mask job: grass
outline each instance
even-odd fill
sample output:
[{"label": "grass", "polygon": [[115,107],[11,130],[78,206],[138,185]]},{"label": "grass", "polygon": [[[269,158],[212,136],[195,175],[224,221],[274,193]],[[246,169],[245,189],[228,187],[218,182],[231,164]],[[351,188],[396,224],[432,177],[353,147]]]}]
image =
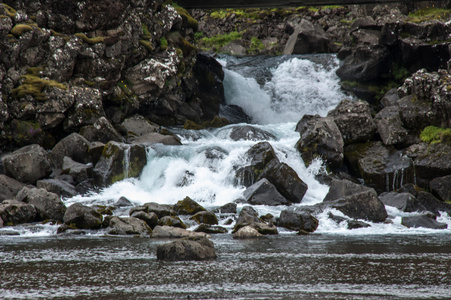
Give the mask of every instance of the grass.
[{"label": "grass", "polygon": [[431,20],[441,20],[450,18],[451,10],[433,7],[428,7],[430,8],[421,9],[413,13],[410,13],[405,21],[415,23],[419,23]]},{"label": "grass", "polygon": [[202,44],[208,47],[219,49],[220,49],[231,42],[242,38],[242,34],[240,32],[234,31],[227,34],[219,35],[214,36],[209,38],[207,37],[201,39]]},{"label": "grass", "polygon": [[435,143],[439,143],[443,141],[444,140],[450,141],[451,139],[451,128],[442,128],[434,126],[427,126],[429,127],[424,128],[420,134],[420,139],[424,142],[431,144]]},{"label": "grass", "polygon": [[257,53],[265,49],[265,47],[262,42],[261,40],[260,40],[256,37],[252,37],[250,43],[249,51],[253,53]]},{"label": "grass", "polygon": [[104,37],[100,37],[88,38],[85,34],[81,33],[76,33],[75,36],[83,40],[83,42],[88,43],[86,44],[93,45],[99,43],[104,43],[105,39]]}]

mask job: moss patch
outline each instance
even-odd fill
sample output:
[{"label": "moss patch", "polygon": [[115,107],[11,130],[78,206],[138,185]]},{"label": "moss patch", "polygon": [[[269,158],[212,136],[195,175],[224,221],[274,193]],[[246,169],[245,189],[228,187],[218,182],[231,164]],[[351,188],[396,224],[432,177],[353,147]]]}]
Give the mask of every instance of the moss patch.
[{"label": "moss patch", "polygon": [[17,12],[15,12],[17,11],[8,5],[3,3],[4,4],[0,4],[4,7],[6,13],[9,17],[13,18],[15,17]]},{"label": "moss patch", "polygon": [[413,13],[410,13],[405,21],[415,23],[419,23],[430,20],[445,20],[449,18],[451,14],[451,10],[433,7],[428,7],[430,8],[421,9]]},{"label": "moss patch", "polygon": [[443,141],[450,142],[451,142],[451,128],[441,128],[433,126],[429,126],[425,128],[424,128],[420,134],[420,139],[424,142],[432,144],[435,143],[439,143]]},{"label": "moss patch", "polygon": [[160,47],[162,51],[166,50],[168,47],[168,40],[167,42],[166,38],[162,37],[161,39],[160,37]]},{"label": "moss patch", "polygon": [[172,4],[173,6],[182,18],[185,24],[186,23],[188,27],[193,29],[195,31],[199,30],[198,29],[198,21],[191,16],[185,9],[176,4]]},{"label": "moss patch", "polygon": [[33,30],[33,29],[30,25],[24,24],[17,24],[11,29],[11,33],[16,36],[19,37],[23,35],[25,33]]},{"label": "moss patch", "polygon": [[201,44],[207,46],[205,47],[220,49],[231,42],[242,38],[242,34],[240,32],[234,31],[227,34],[223,34],[223,35],[220,34],[209,38],[207,37],[201,39]]},{"label": "moss patch", "polygon": [[147,40],[141,40],[139,41],[141,45],[145,47],[149,52],[153,52],[154,50],[153,46],[151,42]]},{"label": "moss patch", "polygon": [[93,45],[99,43],[103,43],[105,42],[105,38],[103,37],[98,37],[90,38],[85,35],[86,34],[80,33],[76,33],[75,36],[83,40],[83,42],[88,43],[86,44]]},{"label": "moss patch", "polygon": [[256,37],[252,37],[250,42],[249,51],[249,52],[253,53],[257,53],[265,49],[265,47],[262,42],[261,40],[260,40]]}]

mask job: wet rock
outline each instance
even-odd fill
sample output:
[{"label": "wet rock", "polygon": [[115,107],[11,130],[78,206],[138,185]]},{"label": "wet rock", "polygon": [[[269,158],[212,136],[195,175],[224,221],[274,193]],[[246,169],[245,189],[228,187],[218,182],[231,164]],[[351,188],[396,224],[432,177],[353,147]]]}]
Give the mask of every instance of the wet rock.
[{"label": "wet rock", "polygon": [[235,233],[245,226],[250,226],[254,229],[261,234],[278,234],[277,227],[272,224],[267,224],[258,218],[258,213],[250,206],[244,206],[241,211],[232,232]]},{"label": "wet rock", "polygon": [[10,226],[19,224],[32,222],[35,221],[37,214],[36,208],[31,204],[26,203],[14,200],[4,200],[0,205],[0,218],[3,222],[3,226]]},{"label": "wet rock", "polygon": [[117,235],[126,235],[130,234],[137,235],[152,235],[152,229],[147,225],[145,221],[139,219],[134,217],[118,218],[120,217],[112,216],[109,221],[109,227],[111,228],[108,232],[108,234]]},{"label": "wet rock", "polygon": [[263,237],[264,235],[260,233],[254,228],[251,226],[248,225],[243,227],[238,230],[233,234],[233,238],[238,239],[245,239],[254,238]]},{"label": "wet rock", "polygon": [[236,214],[237,210],[237,204],[235,203],[228,203],[224,205],[215,210],[216,213],[223,214]]},{"label": "wet rock", "polygon": [[447,176],[447,175],[451,174],[451,145],[441,142],[443,143],[433,143],[428,146],[426,152],[421,153],[414,159],[414,163],[418,181],[418,185],[428,187],[429,181],[437,177]]},{"label": "wet rock", "polygon": [[[156,214],[159,219],[160,219],[166,216],[175,216],[176,212],[173,210],[173,206],[171,205],[160,204],[152,202],[148,203],[145,203],[144,206],[143,206],[146,212],[150,213],[152,212]],[[132,208],[131,213],[133,210]]]},{"label": "wet rock", "polygon": [[125,197],[120,197],[113,205],[113,206],[118,207],[133,207],[134,205],[130,200]]},{"label": "wet rock", "polygon": [[182,145],[182,144],[179,138],[174,135],[164,135],[159,133],[153,132],[155,133],[148,133],[137,137],[133,137],[128,139],[129,142],[135,144],[143,144],[147,145],[156,144],[160,143],[166,145]]},{"label": "wet rock", "polygon": [[92,177],[93,173],[93,169],[92,164],[85,164],[79,163],[73,160],[69,157],[64,157],[63,159],[62,172],[71,176],[74,180],[76,184],[80,183]]},{"label": "wet rock", "polygon": [[184,223],[179,217],[171,216],[165,216],[161,218],[160,218],[158,222],[158,225],[161,226],[168,226],[181,228],[186,229],[187,227]]},{"label": "wet rock", "polygon": [[66,207],[57,194],[49,192],[44,189],[40,188],[31,188],[25,187],[16,195],[15,199],[22,202],[26,203],[31,204],[36,208],[37,216],[37,220],[55,220],[61,222],[63,221],[63,217],[66,211]]},{"label": "wet rock", "polygon": [[248,125],[240,125],[242,126],[237,126],[233,127],[230,133],[230,138],[235,141],[244,140],[258,141],[261,140],[276,140],[276,137],[272,134],[271,133],[261,129]]},{"label": "wet rock", "polygon": [[398,100],[397,104],[399,108],[400,117],[403,124],[405,128],[415,131],[418,131],[430,125],[440,125],[438,116],[436,111],[432,107],[431,103],[425,100],[420,99],[415,95],[408,95]]},{"label": "wet rock", "polygon": [[351,230],[354,229],[364,228],[371,227],[371,225],[367,223],[360,221],[356,220],[352,220],[342,217],[334,215],[331,213],[329,213],[328,217],[334,221],[338,224],[339,224],[342,222],[346,222],[347,226],[347,229]]},{"label": "wet rock", "polygon": [[102,215],[95,210],[94,208],[82,205],[81,203],[75,203],[67,208],[63,218],[65,224],[73,226],[79,229],[97,229],[101,228],[102,224]]},{"label": "wet rock", "polygon": [[155,238],[171,238],[176,239],[174,238],[196,237],[202,237],[206,238],[211,237],[207,234],[202,232],[195,232],[191,231],[181,228],[169,226],[156,226],[153,230],[152,237]]},{"label": "wet rock", "polygon": [[417,216],[403,217],[401,221],[401,224],[409,228],[420,228],[441,229],[447,229],[447,226],[448,227],[446,223],[441,223],[436,221],[435,217],[433,217],[429,215],[420,215],[422,216]]},{"label": "wet rock", "polygon": [[293,33],[288,40],[284,50],[283,54],[287,55],[292,54],[302,54],[321,53],[325,53],[336,52],[337,49],[334,45],[329,39],[326,33],[320,26],[312,24],[312,23],[305,19],[302,19],[301,23],[296,27]]},{"label": "wet rock", "polygon": [[86,138],[77,133],[72,133],[58,142],[49,154],[49,158],[51,159],[53,165],[57,168],[61,168],[63,164],[63,160],[65,156],[72,158],[74,161],[86,164],[90,161],[89,151],[90,143]]},{"label": "wet rock", "polygon": [[157,259],[160,260],[178,261],[191,260],[203,260],[216,259],[217,257],[215,251],[213,242],[205,238],[192,238],[188,239],[183,239],[179,240],[166,244],[158,245],[157,250]]},{"label": "wet rock", "polygon": [[63,180],[57,179],[44,179],[42,180],[38,180],[36,184],[37,189],[38,188],[42,188],[50,192],[66,198],[74,197],[75,196],[79,193],[75,190],[75,186],[68,182]]},{"label": "wet rock", "polygon": [[141,145],[126,145],[115,142],[110,142],[106,144],[101,156],[93,171],[97,184],[101,186],[107,186],[113,183],[127,178],[139,176],[147,161],[147,156],[145,147]]},{"label": "wet rock", "polygon": [[386,205],[395,207],[402,211],[406,212],[425,211],[427,210],[412,194],[408,193],[401,193],[391,192],[389,193],[383,193],[379,195],[379,199]]},{"label": "wet rock", "polygon": [[4,169],[6,175],[24,183],[30,183],[34,184],[38,180],[51,174],[51,166],[45,149],[36,144],[23,147],[9,154],[2,156],[2,161]]},{"label": "wet rock", "polygon": [[80,130],[80,134],[84,137],[89,141],[92,142],[96,141],[104,143],[108,143],[110,141],[122,142],[123,139],[122,136],[105,117],[101,117],[92,125],[83,126]]},{"label": "wet rock", "polygon": [[75,96],[75,102],[71,109],[68,111],[68,115],[64,123],[64,130],[71,132],[75,131],[83,126],[87,125],[91,125],[95,123],[98,119],[105,116],[105,113],[103,109],[102,96],[101,92],[97,89],[93,88],[81,87],[73,87],[72,91]]},{"label": "wet rock", "polygon": [[182,215],[193,215],[197,213],[202,211],[206,211],[207,210],[190,198],[189,197],[185,197],[184,199],[177,202],[173,207],[174,210],[177,214]]},{"label": "wet rock", "polygon": [[149,133],[158,132],[160,128],[160,126],[150,121],[144,117],[140,115],[135,115],[133,116],[125,119],[120,125],[124,126],[127,132],[127,136],[129,137],[138,136],[144,135]]},{"label": "wet rock", "polygon": [[399,113],[399,109],[393,106],[389,106],[381,110],[376,116],[374,120],[377,128],[378,133],[381,138],[384,145],[392,145],[401,144],[405,142],[407,138],[408,132],[403,126]]},{"label": "wet rock", "polygon": [[208,234],[224,234],[228,233],[228,230],[226,228],[219,226],[214,226],[207,224],[201,224],[193,231],[198,232],[202,232]]},{"label": "wet rock", "polygon": [[297,150],[301,153],[302,158],[306,165],[310,165],[313,160],[318,157],[325,161],[328,166],[333,169],[340,168],[342,165],[344,156],[343,151],[344,142],[340,131],[334,121],[332,117],[325,117],[323,118],[318,115],[314,116],[310,115],[305,115],[298,123],[295,130],[300,133],[300,139],[296,145]]},{"label": "wet rock", "polygon": [[284,205],[290,205],[291,203],[280,194],[277,190],[274,185],[269,182],[266,178],[263,178],[245,190],[243,194],[244,198],[246,202],[252,205],[267,205],[271,206]]},{"label": "wet rock", "polygon": [[345,179],[336,179],[331,182],[329,190],[323,201],[326,202],[331,201],[354,194],[363,192],[372,191],[372,189],[368,187],[353,182]]},{"label": "wet rock", "polygon": [[0,174],[0,202],[4,200],[11,199],[25,186],[25,184],[3,174]]},{"label": "wet rock", "polygon": [[395,106],[397,105],[397,101],[400,99],[398,93],[398,89],[396,88],[392,88],[381,98],[380,102],[383,107],[386,108],[390,106]]},{"label": "wet rock", "polygon": [[213,212],[206,211],[202,211],[193,215],[190,219],[195,221],[199,224],[203,223],[204,224],[213,225],[217,225],[218,224],[218,220],[216,216]]},{"label": "wet rock", "polygon": [[373,121],[370,111],[369,106],[367,102],[345,99],[340,102],[335,109],[331,110],[328,114],[328,116],[333,118],[341,133],[345,144],[346,145],[359,142],[364,142],[372,139],[376,131],[376,126]]},{"label": "wet rock", "polygon": [[445,212],[449,214],[451,217],[451,204],[443,202],[434,197],[432,194],[424,191],[419,191],[416,197],[419,202],[429,211],[435,214],[440,214],[440,212]]},{"label": "wet rock", "polygon": [[130,216],[133,217],[140,219],[146,222],[149,227],[152,228],[153,228],[158,225],[159,220],[156,214],[152,212],[148,213],[147,213],[143,211],[136,211],[132,213],[131,212]]},{"label": "wet rock", "polygon": [[288,208],[290,209],[283,210],[280,215],[279,220],[277,225],[288,229],[297,231],[302,230],[308,232],[314,232],[317,228],[319,224],[318,220],[308,212],[303,210],[302,208]]},{"label": "wet rock", "polygon": [[450,202],[451,200],[451,175],[440,177],[434,179],[430,181],[429,186],[430,189],[432,193],[433,194],[440,200],[446,202]]}]

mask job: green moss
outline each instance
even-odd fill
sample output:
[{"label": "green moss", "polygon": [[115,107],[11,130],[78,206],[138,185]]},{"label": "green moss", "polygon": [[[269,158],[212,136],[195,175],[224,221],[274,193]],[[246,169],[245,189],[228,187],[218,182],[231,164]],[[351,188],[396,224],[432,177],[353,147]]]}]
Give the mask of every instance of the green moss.
[{"label": "green moss", "polygon": [[142,32],[143,32],[141,37],[144,39],[148,40],[151,39],[151,34],[148,29],[146,25],[144,24],[142,24]]},{"label": "green moss", "polygon": [[162,51],[163,49],[163,51],[167,49],[168,47],[168,40],[167,42],[166,38],[162,37],[161,39],[160,37],[160,47]]},{"label": "green moss", "polygon": [[198,21],[193,18],[185,9],[176,4],[172,4],[173,6],[182,18],[184,22],[185,23],[186,23],[188,27],[193,29],[195,31],[199,30],[198,29]]},{"label": "green moss", "polygon": [[30,25],[24,24],[17,24],[11,29],[11,33],[16,36],[18,37],[23,35],[25,33],[33,30],[33,29]]},{"label": "green moss", "polygon": [[392,75],[395,80],[399,83],[401,84],[406,78],[410,76],[410,72],[403,66],[397,65],[399,64],[394,64],[393,68],[392,69]]},{"label": "green moss", "polygon": [[141,45],[145,47],[149,52],[153,52],[154,50],[153,46],[151,42],[147,40],[141,40],[139,41]]},{"label": "green moss", "polygon": [[260,40],[256,37],[252,37],[250,43],[249,51],[252,53],[257,53],[265,49],[265,46],[263,44],[261,40]]},{"label": "green moss", "polygon": [[433,7],[428,7],[430,8],[421,9],[413,13],[410,13],[405,21],[415,23],[419,23],[430,20],[446,20],[450,17],[451,11],[451,10]]},{"label": "green moss", "polygon": [[3,3],[4,4],[0,4],[4,7],[6,13],[10,18],[14,18],[15,17],[17,12],[15,12],[17,11],[8,5]]},{"label": "green moss", "polygon": [[420,139],[424,142],[432,144],[435,143],[439,143],[443,141],[443,140],[450,141],[451,141],[451,128],[441,128],[433,126],[427,126],[429,127],[424,128],[420,134]]},{"label": "green moss", "polygon": [[75,36],[83,40],[83,42],[88,43],[86,44],[93,45],[99,43],[103,43],[105,42],[105,38],[103,37],[99,37],[89,38],[83,33],[76,33]]},{"label": "green moss", "polygon": [[219,49],[223,47],[231,42],[242,38],[242,34],[240,32],[234,31],[227,34],[225,34],[221,35],[221,34],[208,38],[206,37],[201,40],[201,43],[207,47]]}]

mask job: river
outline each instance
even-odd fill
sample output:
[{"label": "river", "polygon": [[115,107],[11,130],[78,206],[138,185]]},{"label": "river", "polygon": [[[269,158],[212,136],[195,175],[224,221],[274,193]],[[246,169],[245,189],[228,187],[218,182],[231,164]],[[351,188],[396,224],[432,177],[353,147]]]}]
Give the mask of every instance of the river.
[{"label": "river", "polygon": [[[212,236],[219,259],[205,262],[162,262],[156,260],[156,245],[167,241],[146,238],[105,236],[105,231],[86,232],[83,236],[56,234],[57,225],[45,224],[24,225],[0,229],[0,299],[165,299],[169,298],[216,299],[403,299],[451,298],[451,230],[409,229],[401,225],[401,216],[412,215],[387,206],[390,222],[374,224],[367,228],[348,230],[345,224],[337,224],[329,219],[327,211],[318,216],[319,226],[313,235],[299,236],[281,228],[279,235],[255,240],[233,240],[231,234]],[[329,188],[315,179],[315,175],[325,169],[320,160],[306,168],[294,146],[300,136],[294,129],[298,120],[305,114],[318,114],[323,116],[347,96],[341,91],[335,71],[339,63],[334,55],[311,55],[307,56],[254,57],[238,58],[225,56],[218,58],[225,68],[224,84],[227,104],[240,106],[249,117],[251,125],[274,136],[270,141],[279,159],[291,166],[309,187],[300,206],[321,203]],[[148,149],[148,162],[139,178],[123,180],[101,191],[64,200],[66,207],[78,202],[88,205],[110,205],[123,196],[138,205],[148,202],[172,204],[188,196],[208,209],[213,209],[240,198],[245,188],[236,182],[234,170],[246,163],[245,152],[262,138],[235,141],[231,137],[232,130],[244,124],[234,124],[222,128],[197,131],[171,128],[181,139],[183,146],[156,145]],[[270,213],[277,217],[285,207],[254,206],[260,214]],[[451,225],[451,218],[443,213],[437,220]],[[220,219],[220,225],[232,230],[233,224],[225,225],[230,215]],[[2,237],[1,232],[12,231],[19,235]],[[116,210],[117,214],[127,215],[127,210]],[[196,224],[185,220],[192,230]],[[335,215],[343,215],[338,211],[332,210]]]}]

